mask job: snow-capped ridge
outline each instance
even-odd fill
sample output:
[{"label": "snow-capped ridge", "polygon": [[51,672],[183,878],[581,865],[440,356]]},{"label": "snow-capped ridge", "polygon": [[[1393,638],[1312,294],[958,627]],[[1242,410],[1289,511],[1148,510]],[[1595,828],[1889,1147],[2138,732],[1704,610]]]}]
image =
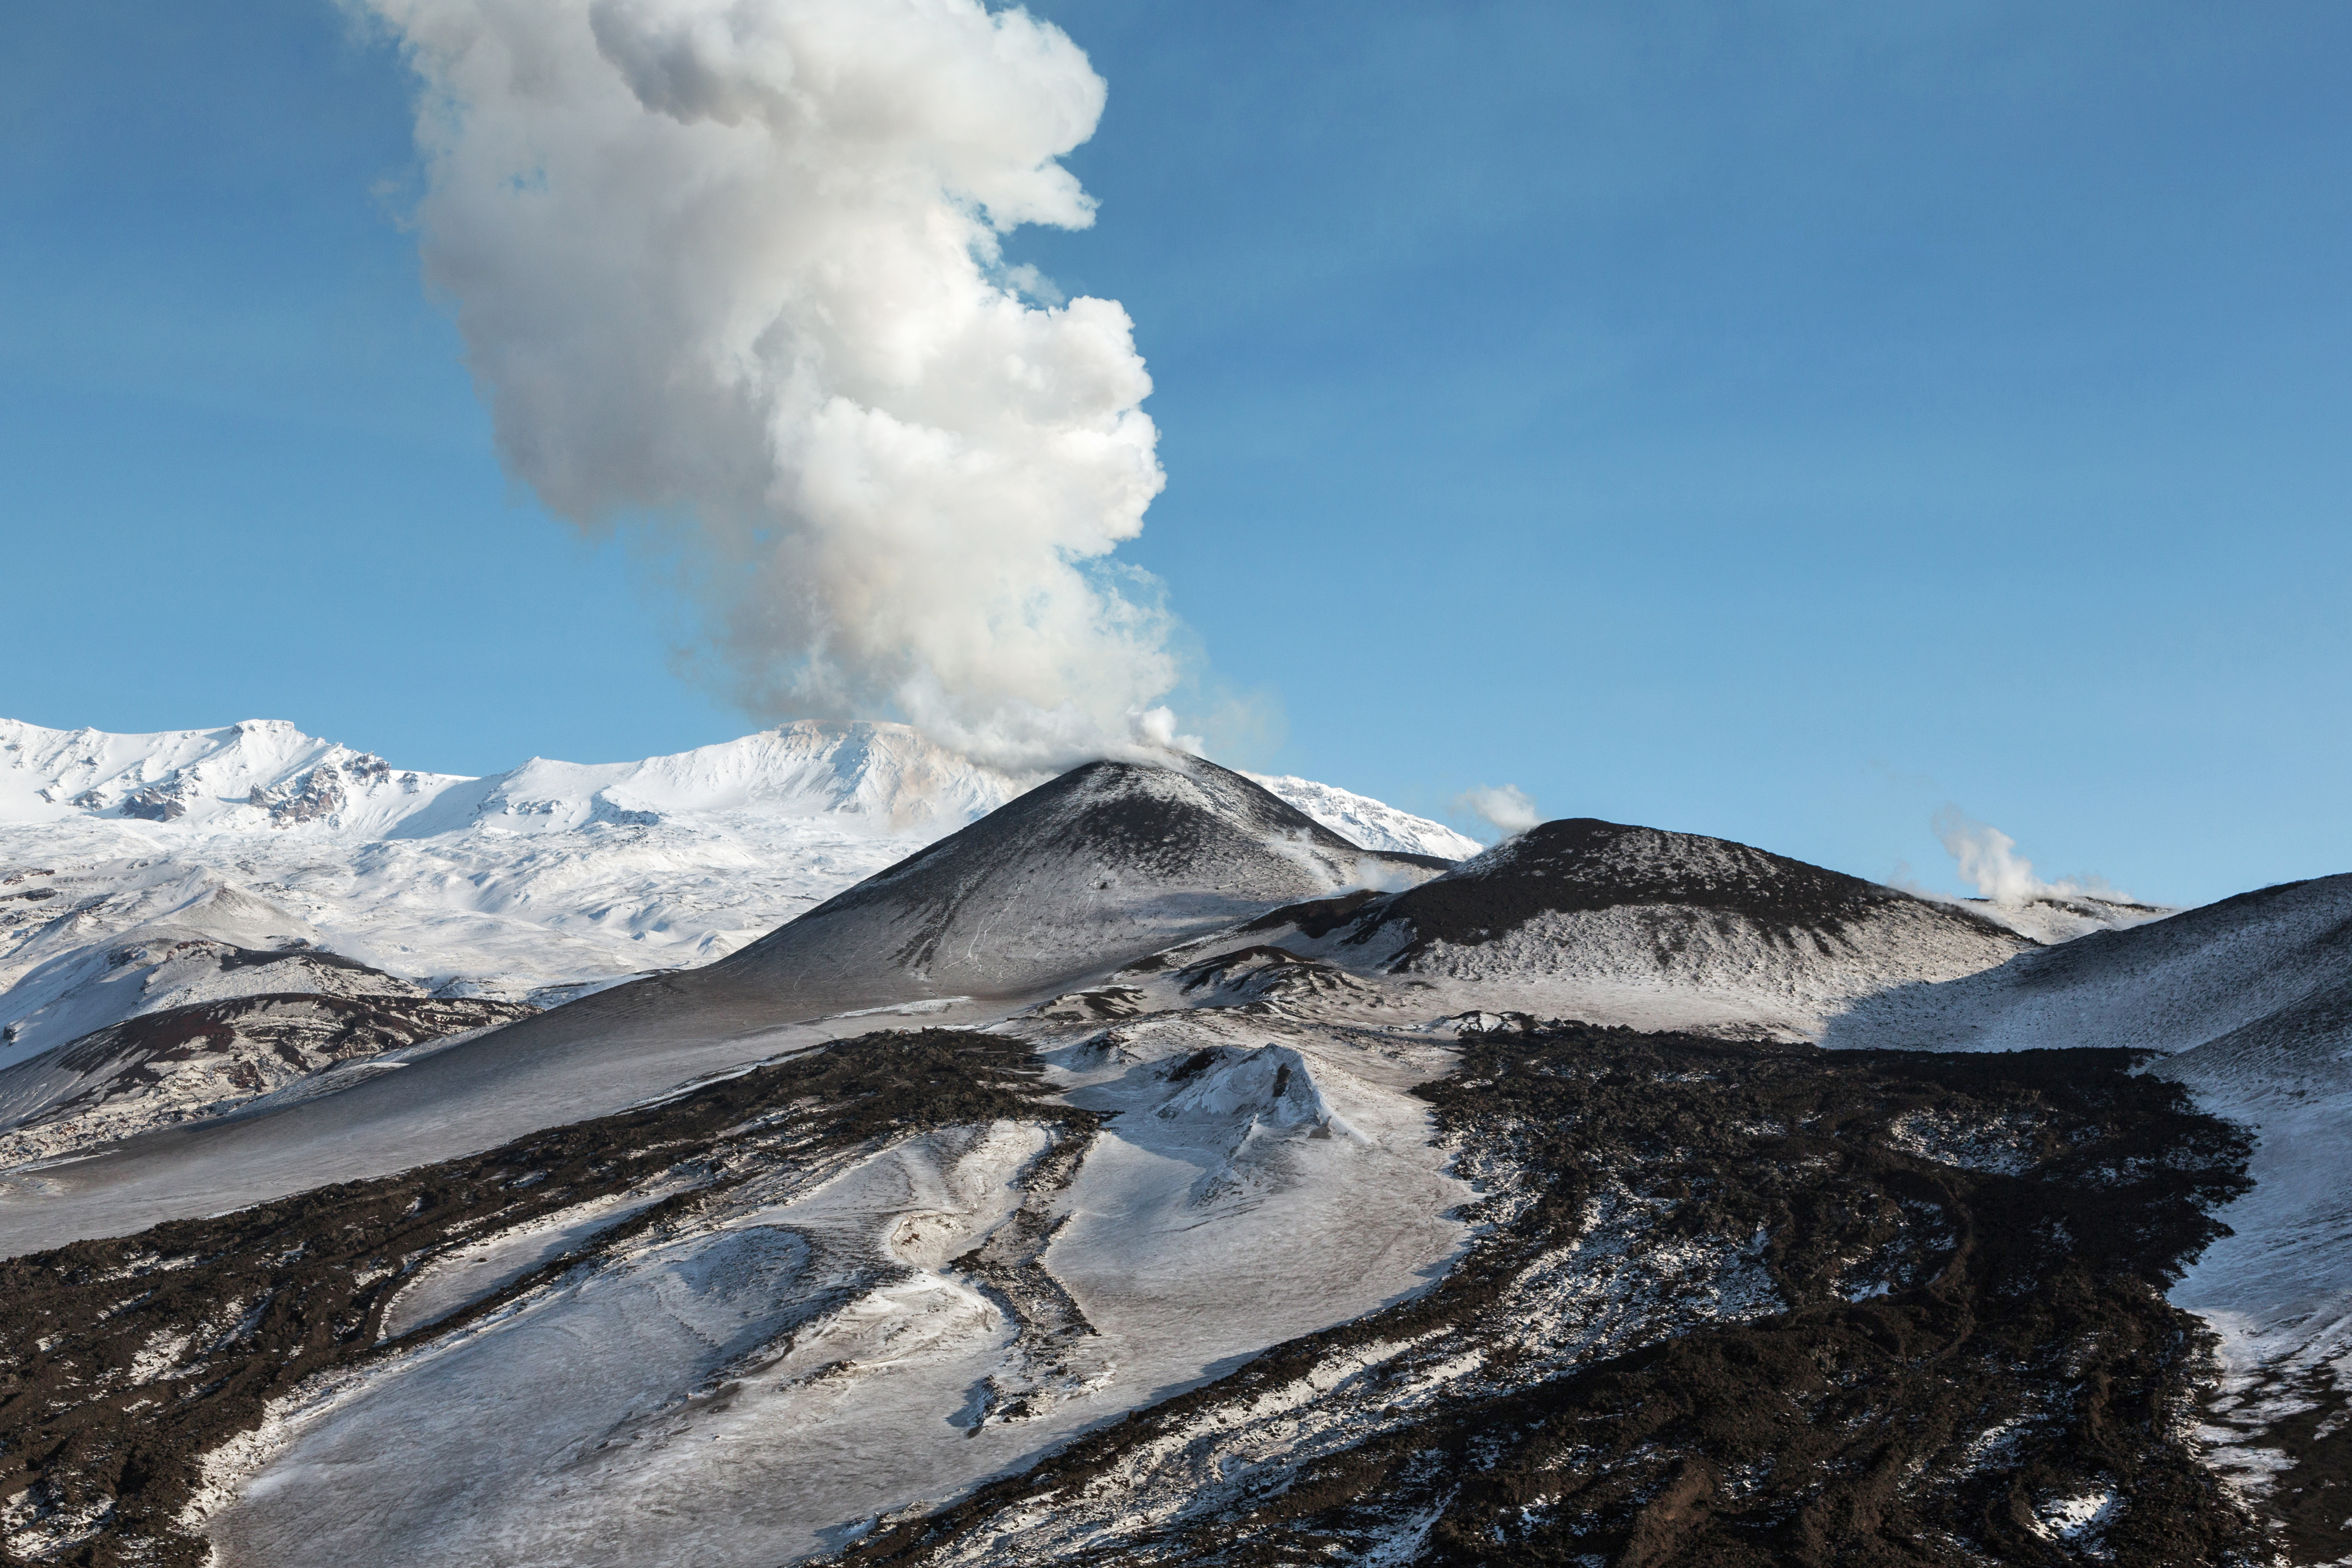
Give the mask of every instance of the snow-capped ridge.
[{"label": "snow-capped ridge", "polygon": [[893,836],[961,826],[994,809],[1038,781],[995,773],[947,752],[902,724],[800,722],[725,742],[635,763],[588,765],[536,758],[491,780],[473,816],[503,831],[534,833],[573,831],[599,823],[617,826],[649,826],[687,813],[823,816],[875,835]]},{"label": "snow-capped ridge", "polygon": [[247,721],[223,729],[118,735],[89,730],[65,731],[0,720],[0,821],[37,822],[94,816],[232,832],[305,826],[362,837],[451,831],[472,818],[526,832],[574,830],[596,822],[639,826],[673,814],[748,812],[795,816],[835,815],[890,833],[971,820],[1038,781],[1001,774],[943,750],[904,724],[800,722],[676,754],[627,763],[583,765],[536,757],[508,773],[479,778],[397,769],[384,758],[308,735],[284,721]]},{"label": "snow-capped ridge", "polygon": [[[0,866],[40,870],[38,884],[0,889],[0,987],[52,956],[68,935],[93,942],[159,915],[157,887],[174,879],[234,888],[285,911],[277,935],[298,936],[448,993],[517,997],[721,958],[908,852],[985,814],[1031,784],[976,767],[900,724],[803,722],[674,755],[605,765],[538,760],[483,779],[413,772],[275,721],[134,736],[0,722]],[[250,947],[252,937],[220,929],[213,933]]]},{"label": "snow-capped ridge", "polygon": [[455,776],[395,771],[385,759],[308,735],[286,721],[248,720],[217,730],[115,734],[87,729],[66,732],[0,719],[0,822],[58,821],[88,816],[242,832],[319,823],[338,830],[375,833],[395,823],[442,789],[466,781]]},{"label": "snow-capped ridge", "polygon": [[1482,846],[1468,837],[1429,819],[1414,816],[1367,796],[1291,775],[1266,775],[1251,773],[1244,775],[1348,840],[1368,849],[1428,856],[1456,862],[1479,854]]}]

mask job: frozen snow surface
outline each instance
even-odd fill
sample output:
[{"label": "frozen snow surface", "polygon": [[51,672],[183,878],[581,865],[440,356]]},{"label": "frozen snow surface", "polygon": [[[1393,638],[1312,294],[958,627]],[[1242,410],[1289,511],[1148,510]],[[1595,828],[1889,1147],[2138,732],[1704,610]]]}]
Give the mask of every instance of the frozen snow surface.
[{"label": "frozen snow surface", "polygon": [[[1229,1046],[1215,1023],[1114,1053],[1064,1049],[1052,1058],[1076,1103],[1119,1114],[1075,1157],[1055,1162],[1051,1131],[1015,1121],[927,1134],[800,1179],[749,1184],[678,1232],[646,1236],[505,1312],[387,1362],[301,1423],[215,1528],[224,1563],[293,1568],[359,1559],[461,1564],[564,1563],[765,1564],[839,1546],[861,1523],[923,1500],[944,1500],[1087,1427],[1194,1384],[1273,1341],[1326,1328],[1426,1288],[1462,1243],[1464,1187],[1430,1144],[1427,1109],[1400,1090],[1446,1062],[1442,1049],[1381,1050],[1330,1040]],[[485,1236],[404,1289],[390,1334],[451,1310],[625,1212],[604,1203],[509,1236]],[[957,1260],[1018,1229],[1024,1212],[1079,1334],[1041,1368],[1001,1297]],[[1217,1063],[1184,1070],[1202,1049]]]}]

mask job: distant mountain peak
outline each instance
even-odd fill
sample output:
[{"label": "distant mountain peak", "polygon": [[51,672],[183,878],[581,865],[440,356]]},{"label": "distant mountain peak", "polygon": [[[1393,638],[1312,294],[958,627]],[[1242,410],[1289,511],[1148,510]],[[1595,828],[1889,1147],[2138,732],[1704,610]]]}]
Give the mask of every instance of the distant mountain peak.
[{"label": "distant mountain peak", "polygon": [[1245,776],[1346,838],[1366,849],[1431,856],[1456,862],[1479,854],[1485,847],[1457,831],[1360,795],[1295,776],[1250,773]]}]

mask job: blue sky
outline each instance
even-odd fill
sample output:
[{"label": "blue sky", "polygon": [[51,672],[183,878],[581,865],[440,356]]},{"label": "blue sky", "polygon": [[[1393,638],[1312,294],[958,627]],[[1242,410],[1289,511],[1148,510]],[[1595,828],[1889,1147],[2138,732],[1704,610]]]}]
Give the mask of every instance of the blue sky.
[{"label": "blue sky", "polygon": [[[1278,702],[1282,724],[1241,762],[1321,777],[1439,816],[1466,784],[1516,783],[1544,809],[1725,835],[1866,875],[1951,879],[1927,820],[1946,799],[2008,830],[2044,874],[2096,871],[2145,896],[2186,900],[2352,867],[2347,819],[2352,277],[2352,11],[2315,5],[1285,5],[1066,0],[1045,5],[1111,83],[1103,127],[1069,162],[1103,205],[1092,231],[1019,233],[1011,248],[1071,290],[1120,299],[1151,366],[1170,486],[1129,558],[1162,576],[1224,686]],[[92,0],[7,10],[0,32],[0,563],[10,630],[0,713],[53,725],[152,730],[277,716],[419,768],[488,772],[532,753],[607,761],[727,738],[748,725],[671,673],[687,621],[620,543],[584,543],[512,487],[398,216],[415,191],[404,68],[322,0],[202,8]]]}]

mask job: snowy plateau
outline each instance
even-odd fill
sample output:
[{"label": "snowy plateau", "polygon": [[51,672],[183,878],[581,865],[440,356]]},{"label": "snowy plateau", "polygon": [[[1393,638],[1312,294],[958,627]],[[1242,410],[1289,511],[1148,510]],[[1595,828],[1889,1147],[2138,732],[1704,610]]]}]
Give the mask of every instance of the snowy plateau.
[{"label": "snowy plateau", "polygon": [[2352,1559],[2352,1193],[2340,1179],[2352,1101],[2352,876],[2271,888],[2189,911],[2080,898],[2003,905],[1926,898],[1723,840],[1582,818],[1545,823],[1490,848],[1359,795],[1171,753],[1026,779],[991,774],[896,726],[799,724],[679,756],[596,767],[536,761],[488,780],[410,773],[273,722],[137,737],[0,724],[0,1563],[541,1565],[1201,1563],[2316,1563]]}]

